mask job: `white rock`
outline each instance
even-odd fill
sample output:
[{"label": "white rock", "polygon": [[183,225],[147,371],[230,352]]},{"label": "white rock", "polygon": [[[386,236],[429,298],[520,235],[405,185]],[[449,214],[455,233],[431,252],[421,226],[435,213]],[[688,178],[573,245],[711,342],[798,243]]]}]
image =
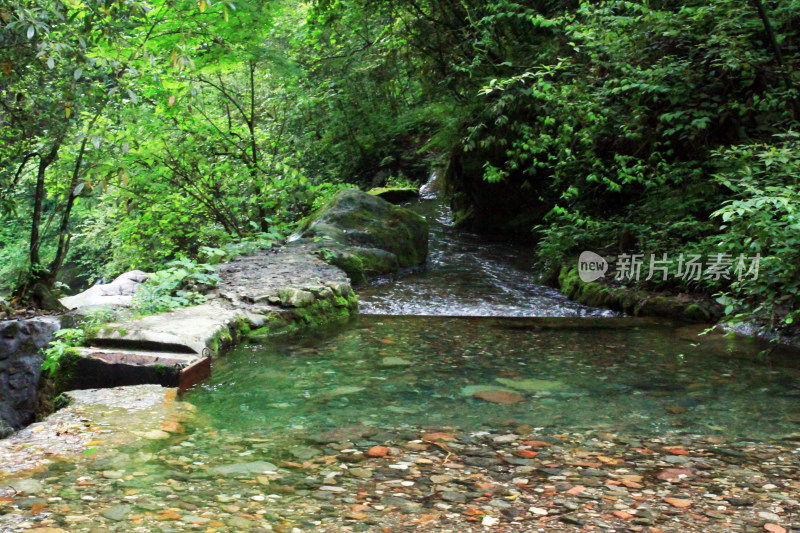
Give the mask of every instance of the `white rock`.
[{"label": "white rock", "polygon": [[96,285],[79,294],[61,299],[61,303],[69,309],[98,306],[129,306],[139,286],[150,276],[142,271],[135,270],[120,275],[110,283],[101,285]]},{"label": "white rock", "polygon": [[484,526],[489,527],[493,526],[499,523],[499,519],[494,517],[492,517],[487,515],[483,517],[481,524]]},{"label": "white rock", "polygon": [[491,439],[495,442],[500,443],[510,443],[516,441],[519,437],[518,435],[514,434],[508,434],[504,435],[498,436]]},{"label": "white rock", "polygon": [[781,520],[780,516],[774,513],[763,511],[756,513],[759,518],[773,522],[777,522]]}]

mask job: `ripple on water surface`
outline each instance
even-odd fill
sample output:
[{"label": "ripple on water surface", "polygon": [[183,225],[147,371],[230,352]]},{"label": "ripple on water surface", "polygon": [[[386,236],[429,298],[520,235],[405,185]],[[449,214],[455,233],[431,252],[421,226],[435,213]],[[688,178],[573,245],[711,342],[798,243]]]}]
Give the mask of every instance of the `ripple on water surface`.
[{"label": "ripple on water surface", "polygon": [[538,273],[532,267],[535,249],[520,244],[492,240],[458,230],[452,226],[450,209],[437,200],[424,200],[410,206],[428,219],[431,228],[428,260],[422,268],[394,279],[381,280],[359,291],[360,309],[363,314],[458,316],[569,316],[615,316],[610,311],[587,307],[571,301],[555,289],[537,284]]}]

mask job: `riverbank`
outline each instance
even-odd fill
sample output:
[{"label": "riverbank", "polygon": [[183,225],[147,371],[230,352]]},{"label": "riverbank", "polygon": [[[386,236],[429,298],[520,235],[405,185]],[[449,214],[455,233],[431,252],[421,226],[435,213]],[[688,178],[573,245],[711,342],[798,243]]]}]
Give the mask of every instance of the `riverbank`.
[{"label": "riverbank", "polygon": [[684,294],[657,293],[632,287],[616,286],[603,279],[586,283],[580,279],[576,260],[573,265],[562,265],[555,282],[561,292],[574,301],[590,306],[607,308],[634,316],[669,318],[690,322],[707,323],[717,323],[724,315],[724,308],[706,295]]},{"label": "riverbank", "polygon": [[718,330],[732,334],[747,342],[757,342],[763,345],[765,350],[800,350],[800,329],[796,326],[792,328],[786,325],[779,331],[765,320],[743,322],[734,320],[730,322],[725,321],[725,308],[714,299],[705,294],[695,293],[676,293],[648,291],[634,286],[625,286],[603,279],[586,283],[580,279],[576,265],[562,265],[557,276],[552,278],[550,283],[571,300],[584,305],[608,309],[631,316],[669,318],[690,323],[706,324]]}]

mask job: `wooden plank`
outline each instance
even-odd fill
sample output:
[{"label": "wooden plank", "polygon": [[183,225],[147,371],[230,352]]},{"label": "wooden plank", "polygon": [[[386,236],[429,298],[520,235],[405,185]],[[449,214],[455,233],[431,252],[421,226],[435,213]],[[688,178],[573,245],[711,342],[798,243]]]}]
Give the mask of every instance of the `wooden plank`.
[{"label": "wooden plank", "polygon": [[204,358],[184,368],[179,372],[178,381],[178,388],[179,394],[183,394],[187,390],[207,378],[211,373],[211,357],[204,357]]}]

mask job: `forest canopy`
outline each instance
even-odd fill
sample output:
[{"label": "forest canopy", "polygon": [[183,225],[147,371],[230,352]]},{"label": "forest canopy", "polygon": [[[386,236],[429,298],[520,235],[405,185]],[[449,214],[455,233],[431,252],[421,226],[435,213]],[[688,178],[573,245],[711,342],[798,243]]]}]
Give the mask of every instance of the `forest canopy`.
[{"label": "forest canopy", "polygon": [[78,286],[132,269],[156,270],[178,257],[206,261],[233,247],[243,249],[283,238],[318,204],[342,187],[423,182],[434,168],[442,171],[456,220],[462,225],[536,242],[542,271],[552,271],[584,249],[645,253],[743,254],[763,257],[758,280],[648,281],[649,288],[714,294],[730,314],[742,313],[789,325],[795,320],[800,292],[799,95],[800,0],[624,1],[321,0],[307,3],[279,1],[0,0],[0,290],[44,307],[53,304],[51,291],[59,281]]}]

